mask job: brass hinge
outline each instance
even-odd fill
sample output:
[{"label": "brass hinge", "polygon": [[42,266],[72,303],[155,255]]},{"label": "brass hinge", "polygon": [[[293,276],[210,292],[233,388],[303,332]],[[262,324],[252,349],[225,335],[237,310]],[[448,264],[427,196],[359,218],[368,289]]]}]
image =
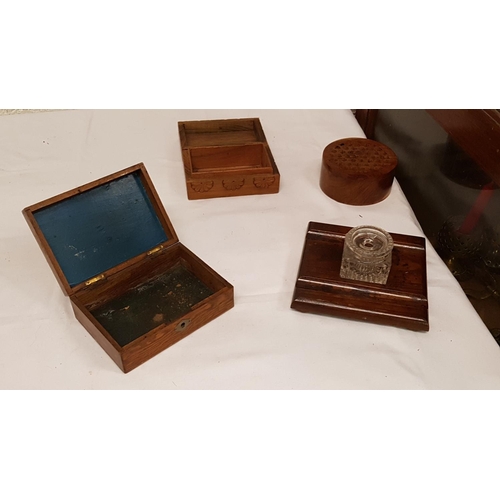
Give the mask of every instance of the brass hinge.
[{"label": "brass hinge", "polygon": [[103,274],[96,276],[85,282],[85,285],[88,286],[97,282],[101,280],[102,279],[104,279],[105,275]]},{"label": "brass hinge", "polygon": [[163,245],[161,245],[159,246],[154,248],[147,252],[147,256],[149,256],[155,254],[163,249]]}]

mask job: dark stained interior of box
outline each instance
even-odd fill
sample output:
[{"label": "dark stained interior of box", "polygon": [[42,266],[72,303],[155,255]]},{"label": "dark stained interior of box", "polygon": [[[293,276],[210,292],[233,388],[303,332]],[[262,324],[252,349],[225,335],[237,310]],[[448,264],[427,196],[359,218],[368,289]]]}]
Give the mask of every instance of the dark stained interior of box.
[{"label": "dark stained interior of box", "polygon": [[122,347],[161,325],[171,323],[180,318],[190,311],[192,307],[215,293],[180,260],[173,266],[139,284],[132,286],[116,297],[92,310],[91,313],[116,341]]}]

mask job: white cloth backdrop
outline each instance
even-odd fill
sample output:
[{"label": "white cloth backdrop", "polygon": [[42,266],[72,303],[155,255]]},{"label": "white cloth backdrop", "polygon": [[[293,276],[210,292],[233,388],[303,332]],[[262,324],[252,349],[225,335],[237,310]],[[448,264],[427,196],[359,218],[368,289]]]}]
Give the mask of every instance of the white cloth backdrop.
[{"label": "white cloth backdrop", "polygon": [[[374,206],[354,207],[339,204],[324,195],[318,186],[322,151],[332,140],[363,135],[350,110],[222,110],[100,111],[77,110],[0,117],[0,301],[0,388],[138,389],[143,388],[184,389],[435,389],[500,388],[500,350],[458,285],[429,244],[427,254],[430,332],[424,333],[291,311],[290,305],[308,221],[348,225],[373,224],[395,232],[422,236],[422,231],[397,182],[388,199]],[[124,375],[74,317],[68,298],[64,296],[20,212],[24,207],[137,163],[145,164],[181,241],[235,286],[234,308],[128,374]],[[187,200],[177,127],[177,121],[259,116],[281,175],[280,194],[195,201]]]}]

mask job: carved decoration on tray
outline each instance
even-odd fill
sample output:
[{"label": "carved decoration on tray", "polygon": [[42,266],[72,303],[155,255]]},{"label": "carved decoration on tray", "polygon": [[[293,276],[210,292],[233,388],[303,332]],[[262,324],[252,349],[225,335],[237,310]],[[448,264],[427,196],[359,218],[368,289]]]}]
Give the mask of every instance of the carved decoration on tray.
[{"label": "carved decoration on tray", "polygon": [[232,179],[227,181],[225,180],[222,181],[223,187],[227,190],[231,190],[231,191],[240,189],[244,184],[245,180],[244,178],[240,178],[238,179]]},{"label": "carved decoration on tray", "polygon": [[214,185],[214,181],[201,181],[199,182],[191,182],[190,184],[192,189],[197,192],[206,192],[212,189]]},{"label": "carved decoration on tray", "polygon": [[253,181],[254,185],[258,188],[267,188],[271,186],[275,181],[275,177],[258,177],[253,179]]}]

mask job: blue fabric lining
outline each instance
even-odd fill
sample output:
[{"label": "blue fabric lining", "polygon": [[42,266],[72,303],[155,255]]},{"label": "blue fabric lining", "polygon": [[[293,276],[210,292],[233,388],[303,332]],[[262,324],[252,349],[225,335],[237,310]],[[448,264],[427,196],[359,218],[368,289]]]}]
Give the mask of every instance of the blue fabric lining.
[{"label": "blue fabric lining", "polygon": [[168,239],[141,181],[139,172],[133,173],[34,212],[34,216],[70,285],[74,286],[87,280],[160,244]]}]

